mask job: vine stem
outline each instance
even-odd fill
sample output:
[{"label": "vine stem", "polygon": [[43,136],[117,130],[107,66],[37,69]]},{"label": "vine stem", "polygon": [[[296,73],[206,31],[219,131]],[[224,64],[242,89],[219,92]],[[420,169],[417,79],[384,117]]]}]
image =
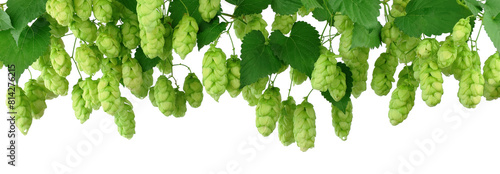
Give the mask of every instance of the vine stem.
[{"label": "vine stem", "polygon": [[292,81],[293,77],[293,75],[292,73],[292,77],[290,81],[290,84],[288,92],[288,97],[290,97],[290,95],[292,87],[293,79]]},{"label": "vine stem", "polygon": [[77,64],[76,60],[74,58],[74,54],[76,46],[76,43],[78,38],[75,38],[74,45],[73,43],[73,48],[71,58],[72,59],[79,74],[81,79],[83,79],[83,78]]},{"label": "vine stem", "polygon": [[33,79],[32,74],[30,69],[29,68],[27,69],[30,74],[30,79]]},{"label": "vine stem", "polygon": [[475,40],[474,41],[475,47],[477,51],[478,49],[476,48],[478,48],[477,44],[479,43],[477,42],[479,38],[483,25],[483,24],[482,22],[478,31],[478,33]]},{"label": "vine stem", "polygon": [[182,1],[184,0],[180,0],[180,1],[183,5],[185,7],[187,15],[188,14],[190,14],[188,9],[184,2]]},{"label": "vine stem", "polygon": [[279,74],[276,74],[276,75],[273,80],[272,79],[271,85],[274,86],[274,83],[276,79]]},{"label": "vine stem", "polygon": [[185,65],[186,64],[178,63],[180,64],[175,64],[171,66],[183,66],[187,68],[190,72],[191,74],[192,72],[189,66]]},{"label": "vine stem", "polygon": [[221,15],[230,16],[228,17],[234,18],[238,18],[236,16],[229,14],[225,13],[221,13]]},{"label": "vine stem", "polygon": [[[233,25],[233,23],[231,23],[229,28],[226,32],[229,37],[230,40],[232,45],[233,55],[236,55],[235,50],[235,48],[232,37],[231,38],[230,30]],[[225,20],[223,17],[222,18]]]},{"label": "vine stem", "polygon": [[323,44],[328,43],[326,42],[330,42],[338,36],[340,35],[340,33],[336,33],[336,34],[332,36],[332,35],[330,35],[331,37],[327,40],[322,43]]},{"label": "vine stem", "polygon": [[311,89],[308,94],[305,98],[306,101],[314,89]]},{"label": "vine stem", "polygon": [[324,38],[324,34],[328,25],[328,24],[327,22],[322,32],[321,36],[321,40],[325,39]]}]

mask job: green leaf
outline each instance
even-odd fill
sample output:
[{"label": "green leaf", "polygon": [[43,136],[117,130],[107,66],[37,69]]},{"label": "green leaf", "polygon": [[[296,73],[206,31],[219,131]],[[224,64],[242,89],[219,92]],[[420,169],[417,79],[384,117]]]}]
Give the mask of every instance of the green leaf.
[{"label": "green leaf", "polygon": [[134,13],[138,13],[136,12],[137,2],[136,0],[135,0],[116,0],[119,2],[123,4],[126,8],[130,10]]},{"label": "green leaf", "polygon": [[348,16],[354,23],[358,23],[368,28],[373,28],[377,27],[378,23],[377,17],[380,15],[379,8],[380,10],[379,0],[338,0],[333,2],[333,7],[338,7],[340,12]]},{"label": "green leaf", "polygon": [[159,63],[160,59],[161,58],[157,57],[153,59],[146,57],[146,56],[143,52],[142,48],[139,46],[136,50],[134,57],[138,62],[141,66],[142,67],[142,71],[145,72],[151,69],[157,65]]},{"label": "green leaf", "polygon": [[232,4],[236,5],[236,7],[233,14],[234,16],[238,16],[250,14],[256,14],[260,13],[269,6],[270,2],[270,0],[237,0]]},{"label": "green leaf", "polygon": [[480,2],[476,0],[465,0],[465,4],[474,15],[477,16],[477,14],[481,12],[483,8],[483,4]]},{"label": "green leaf", "polygon": [[27,26],[28,23],[41,16],[45,11],[46,4],[47,0],[7,0],[7,8],[6,12],[10,17],[11,22],[14,29],[10,30],[14,39],[17,43],[20,35]]},{"label": "green leaf", "polygon": [[313,13],[313,17],[319,21],[328,21],[329,24],[333,25],[334,21],[334,17],[336,9],[335,10],[334,3],[327,1],[322,1],[321,4],[322,8],[318,8],[314,9]]},{"label": "green leaf", "polygon": [[485,6],[484,9],[485,7],[485,12],[488,11],[490,15],[490,16],[497,17],[500,12],[500,1],[496,0],[487,0],[484,6]]},{"label": "green leaf", "polygon": [[343,98],[339,101],[338,102],[333,99],[330,94],[328,90],[324,92],[321,93],[324,98],[338,108],[343,112],[344,112],[345,114],[348,103],[351,99],[350,98],[352,90],[353,83],[352,74],[349,68],[344,63],[340,62],[338,62],[337,65],[339,67],[343,70],[341,71],[344,72],[346,76],[346,83],[347,89],[346,87],[346,92]]},{"label": "green leaf", "polygon": [[242,57],[240,75],[241,73],[241,87],[251,84],[255,82],[259,79],[267,76],[274,73],[278,72],[281,67],[281,62],[274,56],[270,46],[265,44],[266,40],[263,35],[260,31],[254,30],[249,33],[244,37],[243,42],[241,48],[241,59]]},{"label": "green leaf", "polygon": [[322,8],[321,4],[317,1],[319,0],[301,0],[302,3],[306,9],[311,9]]},{"label": "green leaf", "polygon": [[410,36],[415,37],[420,37],[422,33],[428,36],[435,35],[439,35],[443,33],[447,33],[451,32],[454,26],[459,19],[469,17],[472,13],[467,8],[457,3],[456,0],[421,0],[417,1],[410,1],[406,7],[407,15],[395,19],[395,23],[402,31]]},{"label": "green leaf", "polygon": [[210,23],[202,22],[200,23],[199,27],[199,31],[197,35],[197,39],[198,49],[201,50],[204,46],[209,44],[217,39],[222,32],[225,31],[228,23],[225,22],[219,23],[219,18],[214,18]]},{"label": "green leaf", "polygon": [[0,46],[0,60],[6,65],[15,64],[15,78],[17,83],[20,77],[26,69],[42,55],[46,52],[49,46],[50,42],[50,32],[49,24],[44,18],[40,18],[35,21],[31,27],[25,29],[20,33],[20,39],[17,45],[9,30],[0,31]]},{"label": "green leaf", "polygon": [[496,48],[497,48],[497,51],[500,51],[500,17],[497,17],[498,13],[494,10],[490,10],[493,9],[499,9],[500,7],[500,2],[499,4],[495,4],[491,3],[489,4],[487,3],[491,1],[487,1],[483,18],[483,23],[485,30]]},{"label": "green leaf", "polygon": [[13,27],[11,23],[9,15],[4,11],[2,10],[0,10],[0,31],[11,29],[13,28]]},{"label": "green leaf", "polygon": [[368,29],[361,25],[357,23],[354,24],[352,43],[351,48],[355,48],[360,47],[372,48],[376,47],[378,48],[381,44],[381,32],[382,26],[379,22],[378,26],[372,29]]},{"label": "green leaf", "polygon": [[183,16],[186,12],[186,8],[187,8],[189,13],[188,14],[196,20],[199,25],[201,21],[203,21],[198,10],[199,5],[199,1],[197,0],[173,0],[170,4],[169,10],[171,13],[170,17],[172,18],[172,27],[175,28],[175,27],[182,18]]},{"label": "green leaf", "polygon": [[319,51],[321,43],[319,37],[318,31],[316,31],[314,27],[309,24],[305,22],[300,21],[295,23],[292,28],[290,35],[290,37],[285,37],[280,31],[275,31],[271,34],[270,38],[270,42],[275,55],[289,65],[295,69],[309,76],[310,77],[315,63],[319,56]]},{"label": "green leaf", "polygon": [[288,15],[295,14],[302,5],[302,4],[300,0],[272,0],[271,5],[271,9],[272,7],[273,11],[281,15]]}]

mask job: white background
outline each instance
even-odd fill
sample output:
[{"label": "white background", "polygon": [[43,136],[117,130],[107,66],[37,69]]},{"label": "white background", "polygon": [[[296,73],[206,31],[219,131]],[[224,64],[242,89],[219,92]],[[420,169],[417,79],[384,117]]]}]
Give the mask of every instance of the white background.
[{"label": "white background", "polygon": [[[8,166],[4,155],[0,167],[0,173],[122,173],[185,173],[214,174],[239,173],[244,174],[259,173],[359,173],[396,174],[419,173],[431,174],[436,173],[500,173],[500,119],[497,112],[500,101],[483,101],[474,109],[464,109],[457,99],[458,83],[453,77],[444,77],[444,94],[441,102],[438,106],[430,108],[420,99],[421,91],[418,89],[415,105],[408,118],[399,126],[392,126],[389,122],[387,114],[390,95],[382,97],[376,96],[369,86],[374,63],[379,54],[385,51],[385,45],[370,52],[368,88],[358,99],[353,98],[354,118],[348,140],[344,142],[335,136],[331,121],[330,104],[324,100],[318,91],[314,91],[309,99],[316,112],[317,133],[315,147],[306,152],[301,152],[295,143],[285,148],[279,141],[276,130],[268,137],[264,138],[258,132],[255,126],[255,107],[249,107],[241,95],[232,100],[226,92],[217,104],[206,92],[201,108],[194,109],[189,107],[185,118],[164,117],[147,99],[141,100],[136,98],[126,89],[122,87],[122,96],[127,97],[133,104],[136,117],[136,133],[130,141],[119,135],[112,117],[101,110],[93,112],[87,122],[81,125],[75,117],[72,108],[70,95],[47,101],[48,107],[40,120],[34,120],[27,137],[19,134],[17,152],[17,167]],[[193,51],[183,61],[176,55],[174,61],[188,64],[201,79],[201,63],[206,47],[199,52]],[[480,55],[483,63],[496,50],[483,30],[479,38]],[[292,95],[299,104],[311,88],[308,80],[302,85],[293,87]],[[276,83],[281,89],[282,98],[286,98],[289,82],[288,70],[278,76]],[[0,123],[1,130],[0,143],[2,147],[7,147],[7,121],[3,119]],[[227,35],[222,35],[219,45],[226,53],[228,58],[231,53],[231,46]],[[188,71],[182,67],[174,67],[175,76],[181,86]],[[7,68],[2,68],[0,72],[1,91],[6,91],[7,81]],[[77,81],[79,77],[74,65],[72,73],[68,78],[71,88]],[[269,8],[264,13],[270,31],[274,15]],[[71,54],[74,37],[70,36],[64,38],[67,51]],[[25,71],[19,83],[24,84],[31,76]],[[314,27],[321,31],[326,23],[313,22]],[[314,21],[312,16],[298,19],[310,22]],[[338,37],[334,42],[334,52],[338,52]],[[41,73],[32,69],[34,79]],[[238,54],[241,42],[235,39]],[[0,107],[0,113],[7,113],[6,107]],[[224,4],[223,9],[227,10],[230,5]],[[155,79],[160,75],[157,70],[154,75]],[[0,154],[7,154],[8,150],[4,149]]]}]

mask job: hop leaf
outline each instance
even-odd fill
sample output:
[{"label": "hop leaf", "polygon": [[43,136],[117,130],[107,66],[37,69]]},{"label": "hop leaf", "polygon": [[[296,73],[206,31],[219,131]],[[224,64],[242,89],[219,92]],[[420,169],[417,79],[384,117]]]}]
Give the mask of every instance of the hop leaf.
[{"label": "hop leaf", "polygon": [[281,95],[278,88],[274,87],[269,87],[260,98],[256,108],[256,126],[260,134],[267,137],[273,132],[276,126],[276,122],[277,122],[280,115],[281,109]]}]

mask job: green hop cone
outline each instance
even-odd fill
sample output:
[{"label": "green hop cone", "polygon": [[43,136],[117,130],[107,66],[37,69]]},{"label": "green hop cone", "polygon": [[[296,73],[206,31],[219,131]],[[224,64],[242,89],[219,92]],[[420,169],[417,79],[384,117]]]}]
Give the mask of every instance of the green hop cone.
[{"label": "green hop cone", "polygon": [[290,68],[290,76],[292,81],[294,85],[299,85],[303,83],[303,82],[307,80],[307,75],[293,68]]},{"label": "green hop cone", "polygon": [[175,28],[173,34],[172,47],[175,51],[181,58],[181,59],[185,59],[186,55],[191,52],[196,44],[197,35],[198,29],[199,31],[198,25],[195,19],[186,14],[185,14],[179,22]]},{"label": "green hop cone", "polygon": [[50,33],[52,37],[60,38],[62,37],[69,31],[68,26],[63,26],[58,23],[53,17],[48,14],[47,13],[43,15],[47,20],[49,23]]},{"label": "green hop cone", "polygon": [[439,49],[437,53],[438,60],[437,62],[439,67],[442,68],[448,67],[451,66],[456,59],[457,57],[457,49],[455,46],[453,41],[450,36],[448,36]]},{"label": "green hop cone", "polygon": [[131,58],[129,54],[128,54],[122,57],[122,73],[123,83],[125,87],[132,91],[136,91],[140,90],[142,83],[143,85],[142,68],[137,59]]},{"label": "green hop cone", "polygon": [[52,67],[48,67],[43,70],[41,75],[44,81],[44,86],[55,94],[63,96],[67,95],[69,84],[69,83],[66,78],[59,75],[58,75]]},{"label": "green hop cone", "polygon": [[131,91],[133,95],[134,95],[138,98],[142,99],[144,98],[148,95],[148,91],[149,89],[153,84],[153,69],[150,69],[150,70],[143,72],[142,73],[142,77],[143,81],[141,85],[137,90]]},{"label": "green hop cone", "polygon": [[388,94],[390,91],[392,87],[392,83],[395,81],[394,76],[396,69],[398,65],[398,59],[390,54],[386,53],[382,53],[375,63],[375,67],[373,71],[373,76],[371,84],[372,89],[374,90],[376,94],[380,96],[384,96]]},{"label": "green hop cone", "polygon": [[315,112],[312,104],[305,100],[297,106],[294,112],[293,123],[294,121],[293,128],[294,138],[297,144],[301,151],[305,152],[309,149],[314,147],[314,145],[316,134],[316,126],[315,122],[316,118]]},{"label": "green hop cone", "polygon": [[[74,8],[74,10],[77,16],[82,20],[89,20],[90,17],[92,12],[92,0],[73,0]],[[76,18],[75,19],[76,21]]]},{"label": "green hop cone", "polygon": [[[453,63],[451,67],[451,70],[456,80],[460,80],[463,72],[464,71],[470,68],[480,68],[481,64],[479,55],[478,55],[477,51],[470,51],[469,47],[466,45],[462,45],[458,47],[458,51],[457,58]],[[484,74],[488,74],[486,69]],[[486,60],[484,65],[488,64]],[[487,78],[485,77],[486,82],[488,82]]]},{"label": "green hop cone", "polygon": [[50,47],[49,50],[48,50],[34,62],[31,66],[34,69],[39,71],[43,71],[44,68],[48,67],[52,67],[52,66],[50,62]]},{"label": "green hop cone", "polygon": [[274,131],[277,122],[280,115],[281,109],[281,95],[279,91],[279,88],[275,87],[269,87],[259,99],[256,109],[256,126],[260,134],[266,137],[270,135]]},{"label": "green hop cone", "polygon": [[295,109],[296,109],[296,104],[294,98],[290,96],[289,95],[288,99],[282,102],[282,110],[281,110],[278,122],[278,128],[279,138],[281,142],[284,146],[287,146],[295,142],[293,131],[294,121],[293,121]]},{"label": "green hop cone", "polygon": [[494,86],[500,86],[500,57],[498,52],[494,52],[496,53],[492,55],[485,61],[483,69],[484,71],[484,78],[489,85]]},{"label": "green hop cone", "polygon": [[328,52],[324,54],[321,54],[319,58],[317,60],[314,65],[314,68],[311,75],[311,84],[312,88],[320,91],[324,91],[328,90],[329,86],[330,85],[331,85],[333,79],[335,78],[334,75],[336,71],[337,67],[336,55],[330,52]]},{"label": "green hop cone", "polygon": [[46,96],[45,87],[38,83],[34,79],[30,79],[29,81],[25,83],[25,89],[26,95],[30,101],[32,114],[33,118],[38,119],[40,119],[44,114],[44,112],[47,107],[45,100],[46,100]]},{"label": "green hop cone", "polygon": [[114,117],[115,124],[117,125],[118,131],[120,135],[128,139],[131,139],[135,133],[135,115],[133,109],[133,107],[130,101],[124,97],[121,97],[117,100],[120,100],[119,104],[120,106],[116,113],[113,115]]},{"label": "green hop cone", "polygon": [[172,72],[172,68],[173,64],[172,66],[173,56],[171,55],[169,56],[168,56],[166,60],[159,60],[158,64],[156,66],[161,73],[164,74],[170,74]]},{"label": "green hop cone", "polygon": [[422,98],[426,103],[427,105],[431,107],[435,106],[440,103],[443,92],[443,86],[442,88],[443,80],[441,72],[438,66],[435,59],[431,58],[426,59],[422,59],[420,65],[420,76],[419,74],[420,82],[420,87],[422,91]]},{"label": "green hop cone", "polygon": [[499,98],[500,96],[500,87],[496,87],[491,85],[488,83],[484,83],[484,86],[483,95],[486,99],[488,101],[494,100]]},{"label": "green hop cone", "polygon": [[381,37],[383,42],[387,45],[389,45],[394,42],[398,41],[399,37],[400,39],[401,32],[398,27],[395,26],[394,22],[387,22],[384,26],[381,31]]},{"label": "green hop cone", "polygon": [[347,87],[346,80],[346,76],[344,72],[342,72],[341,68],[337,66],[337,68],[333,80],[332,78],[332,82],[329,86],[328,90],[332,98],[336,101],[340,101],[345,95],[345,94]]},{"label": "green hop cone", "polygon": [[240,74],[241,64],[240,66],[241,61],[236,55],[232,55],[230,59],[227,59],[226,64],[228,72],[227,76],[228,82],[226,88],[231,97],[234,98],[238,96],[241,92],[240,85]]},{"label": "green hop cone", "polygon": [[99,33],[96,40],[96,44],[99,50],[105,55],[109,58],[118,57],[121,50],[121,44],[120,46],[121,39],[119,31],[119,29],[115,26],[110,23],[109,23],[105,26],[101,26],[99,29]]},{"label": "green hop cone", "polygon": [[98,110],[101,106],[101,104],[99,98],[98,88],[99,80],[93,80],[91,79],[93,78],[89,77],[84,80],[83,80],[78,83],[80,87],[83,91],[82,98],[84,99],[86,108],[91,108],[95,110]]},{"label": "green hop cone", "polygon": [[103,58],[102,61],[101,66],[101,70],[103,74],[109,74],[118,81],[120,81],[122,78],[122,66],[121,61],[119,58],[115,57],[116,58]]},{"label": "green hop cone", "polygon": [[149,88],[149,95],[148,93],[150,101],[154,107],[158,107],[157,102],[156,104],[156,99],[154,95],[154,90],[155,86],[153,86]]},{"label": "green hop cone", "polygon": [[390,120],[390,123],[395,126],[399,124],[405,120],[408,116],[409,112],[410,112],[414,105],[415,97],[415,92],[418,86],[418,82],[416,80],[413,75],[413,71],[412,66],[405,66],[400,72],[398,81],[396,89],[392,92],[391,99],[389,105],[389,111],[388,115]]},{"label": "green hop cone", "polygon": [[128,49],[134,49],[139,45],[140,41],[140,32],[139,25],[137,17],[137,15],[132,13],[130,17],[124,19],[122,18],[123,23],[120,27],[121,34],[123,39],[122,42],[124,46]]},{"label": "green hop cone", "polygon": [[106,23],[114,21],[113,20],[113,8],[112,1],[114,0],[92,0],[93,10],[94,17],[102,23]]},{"label": "green hop cone", "polygon": [[172,82],[169,80],[163,75],[162,75],[158,77],[154,90],[154,97],[158,106],[159,110],[166,116],[168,116],[172,115],[175,109],[175,98],[176,98],[174,89],[172,86]]},{"label": "green hop cone", "polygon": [[172,21],[173,20],[169,17],[165,17],[164,19],[163,17],[163,24],[165,29],[164,40],[165,44],[164,42],[163,53],[158,57],[163,60],[170,60],[170,62],[172,61],[173,57],[173,45],[172,47],[173,41],[173,34],[174,30],[171,25]]},{"label": "green hop cone", "polygon": [[62,39],[58,38],[52,38],[51,41],[51,45],[50,60],[53,67],[57,74],[64,77],[68,76],[70,74],[72,67],[71,59],[67,52],[64,49],[64,45],[58,42]]},{"label": "green hop cone", "polygon": [[246,15],[241,18],[243,19],[235,19],[234,24],[234,28],[236,36],[241,40],[243,40],[244,36],[250,32],[254,30],[258,30],[262,32],[262,33],[266,39],[269,34],[267,30],[265,29],[267,25],[266,21],[263,19],[261,14],[252,14],[250,15]]},{"label": "green hop cone", "polygon": [[83,95],[84,91],[79,85],[78,83],[73,86],[72,95],[72,106],[75,113],[76,118],[83,124],[84,122],[88,120],[90,115],[92,111],[92,108],[89,108],[85,106],[85,100],[83,99]]},{"label": "green hop cone", "polygon": [[73,1],[69,0],[48,0],[46,3],[46,9],[47,13],[53,17],[60,25],[64,26],[68,26],[73,19],[74,10],[73,7]]},{"label": "green hop cone", "polygon": [[144,28],[140,28],[140,34],[141,46],[143,50],[145,55],[149,58],[154,58],[159,56],[163,54],[163,49],[165,42],[164,37],[165,29],[164,27],[160,25],[152,30],[151,32],[146,32]]},{"label": "green hop cone", "polygon": [[392,55],[398,58],[400,63],[409,63],[415,59],[416,57],[416,51],[415,47],[420,43],[420,39],[419,38],[411,37],[403,33],[401,33],[400,38],[389,45],[387,49],[389,50],[388,52]]},{"label": "green hop cone", "polygon": [[185,92],[181,91],[177,89],[175,89],[175,103],[174,110],[172,114],[173,116],[178,118],[180,117],[184,117],[187,110],[186,103],[186,96]]},{"label": "green hop cone", "polygon": [[421,68],[420,63],[421,65],[420,61],[421,62],[420,58],[416,58],[412,63],[412,69],[413,67],[412,73],[413,71],[413,76],[419,83],[420,81],[420,66]]},{"label": "green hop cone", "polygon": [[90,46],[84,43],[80,43],[80,47],[76,48],[75,55],[75,60],[77,63],[79,69],[89,75],[93,76],[96,72],[100,70],[101,63],[101,59],[103,59],[102,55],[94,45]]},{"label": "green hop cone", "polygon": [[100,79],[97,87],[98,93],[98,98],[102,106],[103,110],[107,113],[111,115],[114,115],[118,110],[121,107],[120,102],[121,102],[120,97],[121,94],[119,88],[119,82],[115,78],[108,74],[104,74],[104,76]]},{"label": "green hop cone", "polygon": [[41,87],[42,87],[46,95],[45,99],[48,100],[54,99],[55,98],[59,96],[45,87],[44,78],[43,80],[42,76],[39,76],[36,80],[37,84]]},{"label": "green hop cone", "polygon": [[164,2],[161,0],[138,0],[137,3],[137,15],[139,24],[141,45],[145,55],[150,58],[154,58],[159,56],[163,54],[163,48],[165,44],[164,36],[166,31],[164,26],[162,23],[161,18],[163,15],[161,11],[161,6]]},{"label": "green hop cone", "polygon": [[464,107],[471,108],[475,108],[475,107],[481,100],[482,95],[483,97],[484,85],[485,81],[481,73],[481,71],[482,70],[473,68],[464,71],[461,78],[459,82],[459,90],[457,95],[459,98],[460,104],[461,102]]},{"label": "green hop cone", "polygon": [[200,81],[197,76],[193,73],[189,73],[185,78],[183,88],[184,92],[185,90],[186,98],[190,106],[194,108],[198,108],[201,104],[203,100],[203,87]]},{"label": "green hop cone", "polygon": [[332,105],[332,111],[331,109],[332,117],[332,124],[334,127],[336,136],[340,138],[341,140],[346,141],[350,131],[351,127],[351,123],[353,118],[353,114],[352,112],[353,108],[352,103],[351,101],[348,101],[345,112],[343,112],[338,108],[336,106]]},{"label": "green hop cone", "polygon": [[470,35],[472,29],[469,20],[469,18],[462,18],[457,22],[453,28],[452,34],[452,38],[456,45],[459,45],[466,44],[467,41]]},{"label": "green hop cone", "polygon": [[[15,112],[15,122],[16,126],[23,135],[26,135],[32,123],[32,109],[31,104],[29,99],[26,95],[22,88],[16,86],[14,87],[9,89],[6,94],[7,94],[7,99],[6,104],[9,109],[10,112]],[[11,98],[11,100],[8,99]]]},{"label": "green hop cone", "polygon": [[272,31],[277,30],[281,31],[281,33],[286,34],[290,32],[293,26],[293,25],[297,19],[297,15],[296,14],[290,15],[282,15],[276,14],[274,20],[274,21],[272,24]]},{"label": "green hop cone", "polygon": [[415,49],[416,49],[417,57],[422,58],[427,58],[436,54],[439,49],[439,43],[436,39],[432,38],[427,38],[423,40],[422,40]]},{"label": "green hop cone", "polygon": [[161,7],[164,3],[164,1],[162,0],[137,0],[137,4],[136,8],[137,10],[137,14],[139,21],[140,25],[145,28],[148,32],[154,29],[158,26],[161,25],[161,20],[160,20],[162,16]]},{"label": "green hop cone", "polygon": [[70,24],[70,26],[69,26],[75,37],[80,39],[86,42],[91,43],[95,41],[97,37],[97,28],[95,24],[92,21],[79,19],[80,18],[75,18]]},{"label": "green hop cone", "polygon": [[268,76],[261,78],[258,81],[244,87],[243,87],[242,91],[242,95],[245,100],[247,101],[250,106],[254,106],[257,105],[258,102],[261,95],[262,95],[262,91],[264,91],[269,80]]},{"label": "green hop cone", "polygon": [[348,16],[337,13],[337,14],[334,15],[334,25],[338,32],[342,34],[343,34],[345,30],[351,30],[354,26],[353,22],[351,20]]},{"label": "green hop cone", "polygon": [[216,101],[218,101],[220,96],[225,92],[227,84],[228,84],[228,80],[227,76],[228,70],[226,66],[226,56],[224,52],[220,48],[216,48],[214,44],[211,44],[210,47],[204,55],[202,64],[203,84],[205,88],[207,93]]},{"label": "green hop cone", "polygon": [[200,0],[199,2],[200,4],[198,9],[203,20],[207,22],[210,22],[216,15],[220,8],[221,0]]},{"label": "green hop cone", "polygon": [[298,14],[303,17],[308,15],[309,13],[313,11],[313,9],[306,9],[305,6],[302,6],[300,9],[299,7]]}]

